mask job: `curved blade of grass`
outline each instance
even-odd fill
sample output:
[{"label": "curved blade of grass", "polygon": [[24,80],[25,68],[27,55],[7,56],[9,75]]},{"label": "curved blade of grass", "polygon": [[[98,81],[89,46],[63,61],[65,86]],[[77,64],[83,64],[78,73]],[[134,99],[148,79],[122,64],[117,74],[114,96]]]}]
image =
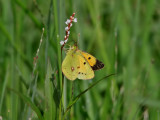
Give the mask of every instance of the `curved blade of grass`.
[{"label": "curved blade of grass", "polygon": [[10,34],[9,33],[1,21],[0,22],[0,32],[4,33],[3,34],[7,39],[5,40],[9,40],[8,41],[17,53],[19,54],[29,67],[31,70],[32,66],[31,64],[26,57],[18,47],[13,41]]},{"label": "curved blade of grass", "polygon": [[55,106],[53,98],[53,91],[54,93],[53,88],[52,81],[50,80],[52,77],[52,72],[53,74],[52,69],[49,59],[48,61],[47,70],[47,72],[45,80],[45,99],[46,97],[45,102],[45,108],[47,109],[44,113],[44,118],[47,120],[51,120],[55,119],[56,114],[55,109],[56,109]]},{"label": "curved blade of grass", "polygon": [[[60,88],[61,94],[63,91],[62,78],[61,63],[61,45],[59,44],[60,40],[60,35],[59,37],[60,33],[60,25],[59,27],[60,21],[59,17],[60,13],[60,1],[58,0],[53,0],[53,12],[54,16],[55,28],[55,34],[57,37],[56,36],[57,50],[58,64],[59,77],[58,75],[59,79],[58,85],[60,86]],[[61,106],[63,106],[63,93],[62,95],[61,98],[62,96],[62,101],[60,101],[59,108],[59,120],[61,120],[62,111],[61,107],[62,108]]]},{"label": "curved blade of grass", "polygon": [[37,106],[34,104],[33,103],[30,98],[13,89],[11,87],[10,90],[16,94],[21,98],[22,98],[25,103],[28,104],[37,115],[39,119],[40,120],[44,120],[42,115],[41,114],[41,113]]},{"label": "curved blade of grass", "polygon": [[[38,75],[38,71],[36,75],[37,76],[35,76],[33,88],[31,100],[34,104],[34,102],[35,96],[37,92],[36,93],[37,89],[37,83]],[[25,119],[29,118],[29,115],[30,117],[32,113],[31,112],[31,108],[27,109],[27,115],[26,113],[27,117],[26,115],[27,118]]]},{"label": "curved blade of grass", "polygon": [[21,7],[24,12],[28,15],[35,24],[37,27],[41,29],[43,25],[42,24],[42,23],[38,21],[32,13],[32,12],[28,10],[24,4],[20,1],[19,0],[15,0],[16,4],[20,7]]},{"label": "curved blade of grass", "polygon": [[101,81],[113,75],[114,75],[116,74],[111,74],[109,75],[104,77],[90,85],[88,88],[83,91],[73,99],[73,100],[68,106],[64,114],[63,119],[65,119],[65,117],[67,114],[67,113],[71,108],[77,101],[81,96],[89,90],[96,85]]},{"label": "curved blade of grass", "polygon": [[7,69],[7,71],[3,85],[2,90],[0,101],[0,113],[1,115],[2,107],[2,106],[4,98],[5,93],[8,80],[10,69],[9,71],[10,67],[8,64]]}]

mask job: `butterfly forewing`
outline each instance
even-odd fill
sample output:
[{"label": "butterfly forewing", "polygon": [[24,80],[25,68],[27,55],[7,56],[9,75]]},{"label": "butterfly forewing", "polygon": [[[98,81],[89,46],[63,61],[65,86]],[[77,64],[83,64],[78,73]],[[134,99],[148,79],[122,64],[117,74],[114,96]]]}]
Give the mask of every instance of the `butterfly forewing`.
[{"label": "butterfly forewing", "polygon": [[77,54],[79,58],[78,74],[77,78],[78,76],[78,79],[88,80],[86,79],[92,79],[94,76],[94,72],[89,64],[83,56],[78,53]]},{"label": "butterfly forewing", "polygon": [[81,53],[85,58],[88,62],[90,66],[91,66],[93,70],[98,70],[103,68],[104,66],[104,64],[100,61],[98,60],[93,56],[85,52],[83,52],[79,50]]}]

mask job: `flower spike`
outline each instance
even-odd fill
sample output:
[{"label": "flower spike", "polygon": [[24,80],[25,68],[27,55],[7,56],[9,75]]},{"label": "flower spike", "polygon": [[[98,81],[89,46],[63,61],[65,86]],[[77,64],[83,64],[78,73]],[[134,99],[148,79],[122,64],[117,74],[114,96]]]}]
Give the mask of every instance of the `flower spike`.
[{"label": "flower spike", "polygon": [[75,14],[74,12],[71,17],[70,15],[70,19],[66,19],[68,20],[64,23],[68,26],[66,27],[65,28],[66,34],[64,38],[64,42],[63,40],[59,42],[61,43],[60,44],[62,47],[63,49],[63,46],[67,43],[70,33],[70,29],[72,26],[72,22],[77,22],[77,18],[74,18]]}]

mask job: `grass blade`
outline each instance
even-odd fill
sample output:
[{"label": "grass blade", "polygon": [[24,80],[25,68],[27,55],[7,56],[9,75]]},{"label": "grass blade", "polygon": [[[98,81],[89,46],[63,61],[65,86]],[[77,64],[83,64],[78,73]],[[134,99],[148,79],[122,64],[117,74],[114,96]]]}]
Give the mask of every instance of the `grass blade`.
[{"label": "grass blade", "polygon": [[1,113],[2,111],[2,106],[5,92],[7,83],[8,82],[9,74],[9,68],[10,70],[9,66],[8,64],[7,71],[3,85],[1,97],[0,102],[0,114],[3,114]]},{"label": "grass blade", "polygon": [[47,69],[47,73],[45,81],[45,106],[46,110],[44,114],[45,114],[45,119],[48,120],[53,120],[56,115],[55,108],[55,106],[53,102],[53,85],[51,80],[52,76],[52,70],[50,62],[48,61]]},{"label": "grass blade", "polygon": [[41,113],[37,106],[34,104],[33,103],[30,98],[13,89],[11,87],[10,90],[16,94],[22,99],[23,99],[23,100],[27,105],[31,107],[34,112],[35,110],[35,112],[37,115],[39,119],[40,120],[44,120],[42,115],[41,114]]},{"label": "grass blade", "polygon": [[107,76],[106,76],[99,80],[95,82],[86,89],[83,91],[73,99],[73,100],[68,106],[64,114],[63,118],[64,120],[67,113],[71,108],[77,101],[81,96],[89,90],[96,85],[101,81],[113,75],[114,75],[116,74],[111,74]]}]

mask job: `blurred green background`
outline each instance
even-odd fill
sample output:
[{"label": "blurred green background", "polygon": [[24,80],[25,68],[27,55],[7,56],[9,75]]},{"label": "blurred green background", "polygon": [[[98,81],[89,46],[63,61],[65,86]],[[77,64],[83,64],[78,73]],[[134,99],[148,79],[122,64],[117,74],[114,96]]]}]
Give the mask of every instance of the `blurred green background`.
[{"label": "blurred green background", "polygon": [[[4,120],[53,120],[57,119],[88,120],[160,120],[160,33],[160,0],[70,0],[1,0],[0,3],[0,117]],[[61,72],[61,63],[65,56],[64,49],[61,60],[60,40],[63,40],[65,33],[65,22],[75,11],[75,16],[79,21],[73,24],[70,35],[68,45],[71,45],[78,40],[78,48],[93,55],[105,64],[105,68],[95,72],[95,79],[86,81],[80,80],[70,81],[65,79]],[[116,76],[105,79],[84,94],[80,98],[71,108],[67,115],[64,116],[65,111],[76,96],[95,82],[107,75],[116,72]],[[37,62],[37,66],[34,67],[33,61],[39,47],[41,36],[43,40],[41,45]],[[44,33],[42,37],[42,28],[44,28]],[[63,89],[62,100],[60,98]],[[64,81],[62,85],[62,80]]]}]

